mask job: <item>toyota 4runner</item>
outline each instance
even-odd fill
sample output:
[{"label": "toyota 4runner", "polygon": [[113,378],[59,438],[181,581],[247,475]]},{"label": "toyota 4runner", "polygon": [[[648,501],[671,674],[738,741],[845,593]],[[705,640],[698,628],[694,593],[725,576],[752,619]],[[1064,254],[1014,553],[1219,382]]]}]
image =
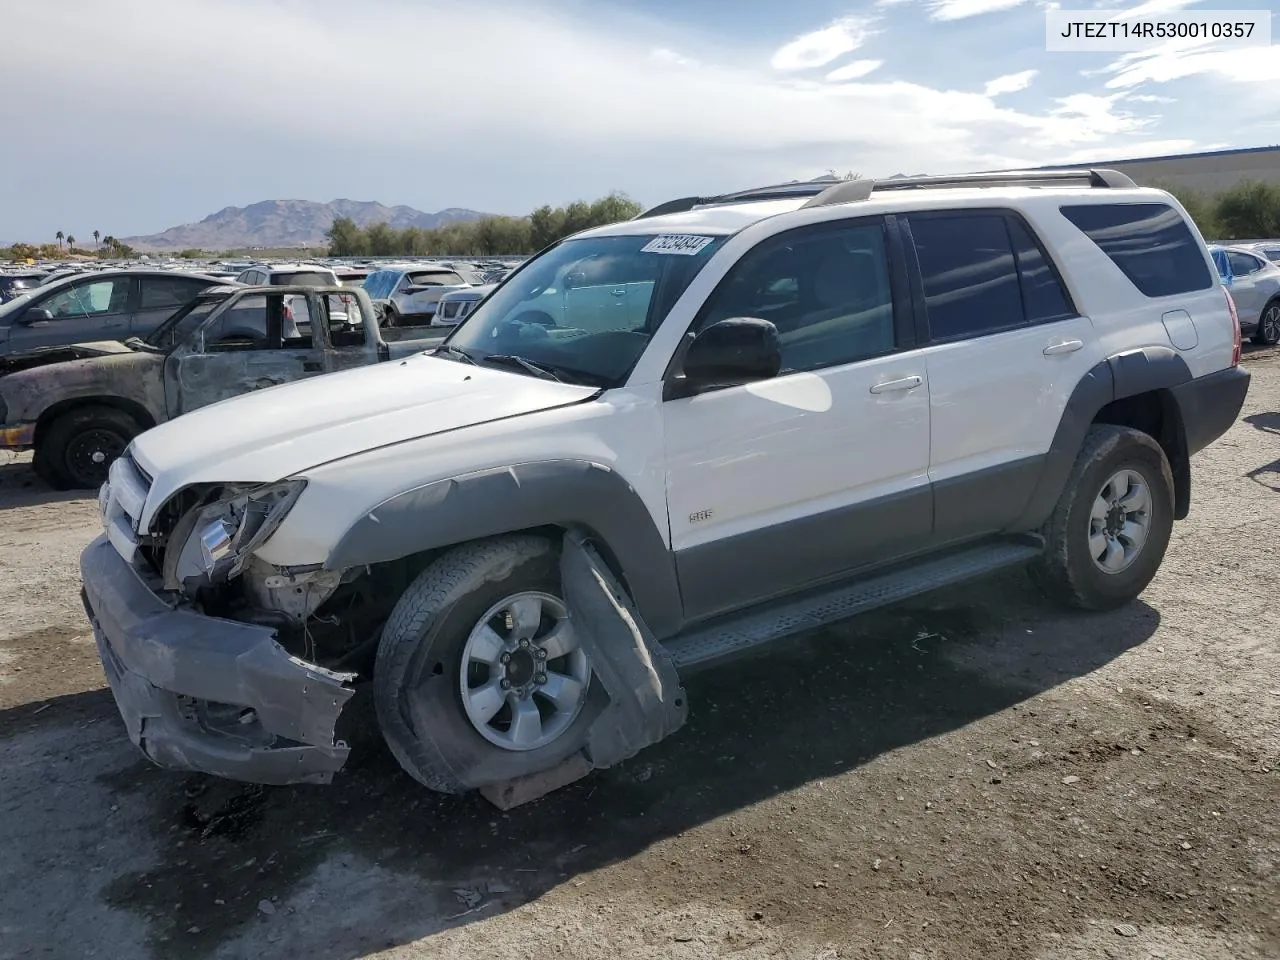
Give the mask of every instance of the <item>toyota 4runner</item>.
[{"label": "toyota 4runner", "polygon": [[334,727],[359,678],[369,676],[381,734],[406,771],[430,789],[505,797],[546,789],[633,754],[685,722],[681,672],[908,595],[1022,563],[1048,596],[1086,610],[1118,607],[1148,586],[1191,499],[1190,457],[1229,429],[1247,393],[1238,322],[1201,237],[1175,198],[1109,170],[790,184],[717,197],[686,198],[562,241],[518,268],[434,350],[216,403],[144,432],[114,465],[99,498],[106,531],[82,553],[83,591],[105,669],[130,736],[156,764],[266,783],[327,782],[349,754]]}]

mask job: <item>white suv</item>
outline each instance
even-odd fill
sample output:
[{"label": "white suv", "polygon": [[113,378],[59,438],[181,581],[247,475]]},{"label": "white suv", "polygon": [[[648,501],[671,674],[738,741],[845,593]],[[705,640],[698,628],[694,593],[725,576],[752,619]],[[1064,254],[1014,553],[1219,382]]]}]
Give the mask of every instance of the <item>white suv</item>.
[{"label": "white suv", "polygon": [[680,726],[687,710],[679,672],[884,603],[1019,563],[1051,597],[1088,610],[1116,607],[1139,595],[1159,568],[1174,523],[1190,509],[1190,457],[1233,424],[1247,391],[1238,325],[1202,239],[1175,198],[1107,170],[1006,175],[790,184],[713,198],[684,199],[562,241],[521,266],[431,353],[249,394],[193,412],[138,436],[100,495],[111,527],[81,557],[85,596],[104,664],[131,737],[155,763],[262,782],[327,781],[348,756],[333,727],[359,676],[371,677],[379,728],[411,776],[441,792],[480,788],[499,798],[538,792],[630,755]]}]

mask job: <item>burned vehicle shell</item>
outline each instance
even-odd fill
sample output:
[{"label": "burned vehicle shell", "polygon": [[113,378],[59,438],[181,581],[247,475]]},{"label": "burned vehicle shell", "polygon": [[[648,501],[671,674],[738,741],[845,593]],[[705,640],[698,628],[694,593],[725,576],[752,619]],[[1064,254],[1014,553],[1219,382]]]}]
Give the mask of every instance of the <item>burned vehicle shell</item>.
[{"label": "burned vehicle shell", "polygon": [[[83,357],[16,371],[0,379],[0,446],[35,449],[34,468],[55,488],[93,488],[104,482],[110,464],[136,435],[164,421],[233,396],[321,374],[384,361],[422,348],[422,340],[408,336],[390,345],[383,340],[371,302],[361,290],[342,287],[247,287],[235,286],[210,287],[147,338],[69,348]],[[424,330],[424,340],[440,337]]]}]

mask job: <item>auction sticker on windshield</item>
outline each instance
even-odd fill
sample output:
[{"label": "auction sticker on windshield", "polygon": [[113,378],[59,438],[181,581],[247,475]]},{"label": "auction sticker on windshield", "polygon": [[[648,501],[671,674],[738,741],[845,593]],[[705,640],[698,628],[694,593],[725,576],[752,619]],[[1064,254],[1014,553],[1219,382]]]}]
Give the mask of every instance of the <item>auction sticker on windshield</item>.
[{"label": "auction sticker on windshield", "polygon": [[671,255],[694,255],[714,241],[714,237],[691,235],[658,235],[641,248],[641,252],[647,252]]}]

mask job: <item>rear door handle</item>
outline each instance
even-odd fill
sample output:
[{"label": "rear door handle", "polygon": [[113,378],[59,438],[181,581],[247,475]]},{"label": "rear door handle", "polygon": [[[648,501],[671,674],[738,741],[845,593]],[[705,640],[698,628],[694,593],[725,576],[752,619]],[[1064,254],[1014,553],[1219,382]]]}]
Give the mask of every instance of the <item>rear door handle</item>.
[{"label": "rear door handle", "polygon": [[1084,346],[1083,341],[1078,339],[1055,341],[1044,348],[1042,352],[1046,356],[1052,356],[1066,354],[1074,352],[1080,349]]},{"label": "rear door handle", "polygon": [[322,362],[316,361],[304,360],[302,364],[302,369],[305,371],[320,371],[324,368]]},{"label": "rear door handle", "polygon": [[870,386],[870,393],[879,394],[889,392],[911,390],[923,384],[923,378],[917,375],[878,383]]}]

